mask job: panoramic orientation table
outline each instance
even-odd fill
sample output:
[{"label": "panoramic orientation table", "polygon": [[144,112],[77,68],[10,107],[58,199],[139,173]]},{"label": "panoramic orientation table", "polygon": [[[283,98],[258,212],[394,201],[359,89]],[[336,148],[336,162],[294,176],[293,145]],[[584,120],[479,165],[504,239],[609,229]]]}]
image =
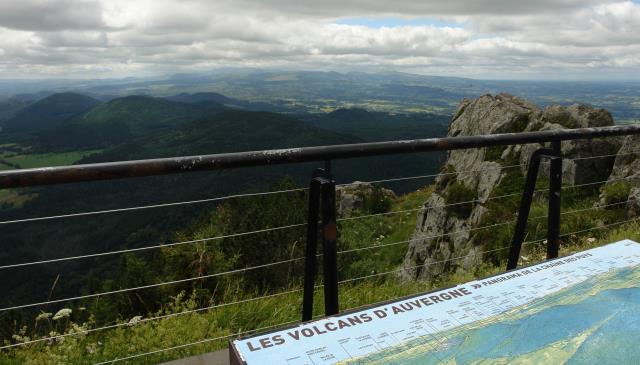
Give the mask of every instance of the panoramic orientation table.
[{"label": "panoramic orientation table", "polygon": [[640,243],[625,240],[604,246],[445,289],[421,294],[368,308],[232,341],[229,349],[231,365],[280,364],[294,365],[349,364],[410,364],[539,363],[608,363],[612,364],[640,362],[640,347],[637,343],[640,333]]}]

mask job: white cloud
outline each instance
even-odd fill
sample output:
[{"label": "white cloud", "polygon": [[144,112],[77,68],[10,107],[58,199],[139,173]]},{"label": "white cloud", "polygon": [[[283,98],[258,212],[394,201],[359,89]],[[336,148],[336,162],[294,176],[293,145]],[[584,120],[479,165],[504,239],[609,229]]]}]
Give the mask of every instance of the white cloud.
[{"label": "white cloud", "polygon": [[[595,76],[638,70],[640,57],[640,5],[630,1],[563,0],[521,1],[476,0],[456,1],[418,0],[414,1],[328,0],[321,2],[282,0],[151,0],[53,1],[23,0],[19,2],[0,1],[0,77],[56,75],[67,72],[76,74],[118,76],[148,72],[168,72],[226,66],[286,67],[336,69],[389,68],[427,73],[487,77],[517,77],[522,74],[539,72],[541,76],[589,72]],[[438,20],[421,26],[417,20],[397,26],[371,28],[366,26],[339,24],[341,18],[361,18],[390,17]],[[442,26],[442,22],[459,22],[459,27]]]}]

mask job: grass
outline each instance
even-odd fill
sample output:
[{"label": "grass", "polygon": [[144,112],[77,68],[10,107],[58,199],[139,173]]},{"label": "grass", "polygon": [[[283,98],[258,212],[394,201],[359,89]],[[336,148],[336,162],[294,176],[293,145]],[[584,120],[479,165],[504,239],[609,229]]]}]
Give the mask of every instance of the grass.
[{"label": "grass", "polygon": [[[7,352],[0,356],[0,364],[23,364],[94,363],[208,339],[223,338],[184,348],[133,359],[129,363],[151,364],[224,348],[229,340],[223,336],[299,320],[301,313],[301,295],[299,291],[275,296],[257,301],[251,299],[275,293],[243,293],[236,288],[230,286],[223,289],[225,295],[208,305],[249,300],[243,303],[159,320],[139,323],[133,326],[124,325],[112,330],[90,333],[85,332],[97,326],[91,316],[86,323],[78,324],[64,320],[59,323],[50,319],[40,325],[48,326],[43,334],[51,332],[75,334],[56,341],[31,344]],[[374,216],[368,218],[341,222],[341,249],[349,249],[383,245],[375,250],[366,250],[361,257],[353,253],[346,253],[340,259],[344,262],[352,262],[348,273],[342,273],[340,277],[358,277],[397,269],[406,251],[406,244],[383,246],[392,243],[408,240],[412,236],[418,212],[414,211],[400,214]],[[392,275],[382,275],[340,285],[341,311],[433,289],[440,284],[422,282],[398,283]],[[174,297],[160,312],[147,314],[147,318],[198,309],[198,302],[184,292]],[[402,196],[393,202],[390,211],[412,210],[420,208],[431,192],[431,188],[425,188]],[[318,289],[313,313],[319,315],[323,312],[322,289]],[[37,336],[25,330],[21,336],[26,340]],[[290,288],[277,291],[283,293],[298,288]],[[129,322],[131,318],[122,318],[121,324]],[[371,261],[362,261],[368,256]]]},{"label": "grass", "polygon": [[342,254],[340,258],[344,269],[341,273],[343,277],[356,277],[389,271],[395,269],[402,261],[415,227],[418,211],[431,193],[433,188],[423,188],[400,197],[390,207],[389,212],[408,211],[398,214],[381,215],[367,218],[342,221],[339,228],[340,235],[339,242],[339,250],[350,250],[362,248],[373,248]]},{"label": "grass", "polygon": [[613,204],[623,202],[627,200],[629,196],[630,191],[632,187],[631,183],[627,181],[622,181],[609,184],[602,187],[602,191],[604,195],[604,200],[605,204]]},{"label": "grass", "polygon": [[[143,321],[128,325],[132,318],[122,318],[118,328],[105,331],[86,332],[96,326],[92,316],[84,323],[74,323],[65,318],[55,321],[49,318],[37,323],[41,333],[70,333],[74,335],[61,339],[26,345],[0,353],[0,364],[89,364],[151,352],[149,355],[131,358],[123,363],[153,364],[226,348],[229,339],[238,333],[299,321],[301,313],[301,293],[297,288],[281,289],[276,292],[260,292],[244,293],[230,281],[220,290],[224,294],[208,304],[215,307],[221,303],[242,302],[200,311],[196,293],[182,292],[174,297],[157,313],[149,313],[144,317],[170,316],[161,320]],[[486,262],[467,270],[459,268],[432,281],[400,282],[393,273],[402,261],[407,249],[406,241],[412,237],[418,212],[412,211],[398,214],[374,216],[362,219],[342,221],[340,225],[339,249],[374,248],[340,255],[339,259],[344,266],[341,278],[367,277],[340,285],[340,302],[342,311],[461,283],[503,272],[506,264],[503,258],[496,257],[494,262]],[[635,222],[604,229],[598,228],[622,219],[624,211],[620,209],[586,210],[594,202],[575,198],[566,201],[562,212],[577,211],[563,216],[562,232],[585,229],[594,230],[564,237],[560,252],[565,255],[627,238],[640,241],[640,222]],[[400,197],[393,202],[389,211],[418,210],[433,190],[427,187]],[[520,264],[531,264],[544,261],[546,254],[543,244],[525,246]],[[543,236],[546,231],[546,219],[531,219],[528,240]],[[486,238],[495,241],[509,239],[513,225],[507,225],[502,228],[491,230]],[[546,203],[535,201],[529,217],[546,215]],[[316,291],[314,314],[319,317],[323,311],[322,288]],[[27,340],[36,336],[25,329],[22,333],[16,329],[17,340]],[[512,213],[501,212],[489,218],[500,220],[513,217]],[[501,208],[511,207],[517,202],[505,201]],[[199,310],[175,317],[171,314]],[[252,300],[265,295],[270,296],[260,300]],[[199,343],[191,346],[181,346],[193,342]],[[167,351],[157,350],[175,348]]]},{"label": "grass", "polygon": [[0,191],[0,205],[4,204],[9,205],[15,208],[20,208],[27,202],[31,200],[36,198],[38,195],[34,193],[25,193],[18,190],[13,189],[9,190],[5,189]]},{"label": "grass", "polygon": [[[64,325],[67,332],[74,330],[77,334],[52,343],[43,343],[28,345],[17,350],[9,350],[1,360],[3,364],[53,364],[68,363],[81,364],[105,361],[182,345],[186,343],[205,341],[199,344],[131,359],[128,363],[153,364],[225,348],[231,335],[253,329],[274,326],[279,324],[298,321],[301,313],[301,295],[297,292],[251,302],[154,321],[145,322],[95,334],[83,334],[92,324],[80,326],[67,321]],[[504,267],[504,263],[500,266],[481,265],[470,271],[458,271],[433,282],[400,282],[391,277],[369,279],[340,286],[341,311],[457,284],[500,273]],[[612,230],[595,241],[585,237],[572,239],[561,247],[561,254],[565,255],[584,250],[622,239],[628,238],[640,241],[640,223],[631,223]],[[161,311],[153,315],[164,315],[197,309],[195,301],[189,299],[184,292],[177,296]],[[529,254],[528,264],[544,261],[545,251],[540,247]],[[229,301],[244,299],[233,293],[234,288],[227,288]],[[316,300],[315,313],[320,316],[322,300]],[[317,298],[322,298],[322,290],[317,290]],[[262,293],[252,293],[253,298]]]}]

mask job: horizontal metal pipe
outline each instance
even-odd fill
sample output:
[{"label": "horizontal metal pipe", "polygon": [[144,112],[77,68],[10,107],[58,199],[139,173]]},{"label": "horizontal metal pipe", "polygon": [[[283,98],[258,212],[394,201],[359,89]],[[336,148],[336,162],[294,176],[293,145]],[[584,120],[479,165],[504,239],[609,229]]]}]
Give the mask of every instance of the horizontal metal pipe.
[{"label": "horizontal metal pipe", "polygon": [[76,165],[68,166],[13,170],[0,172],[0,188],[9,188],[126,178],[163,175],[196,171],[204,171],[228,169],[252,166],[258,166],[332,160],[370,156],[488,147],[494,146],[545,142],[640,134],[640,125],[627,125],[596,128],[566,129],[531,132],[407,140],[283,149],[154,159]]}]

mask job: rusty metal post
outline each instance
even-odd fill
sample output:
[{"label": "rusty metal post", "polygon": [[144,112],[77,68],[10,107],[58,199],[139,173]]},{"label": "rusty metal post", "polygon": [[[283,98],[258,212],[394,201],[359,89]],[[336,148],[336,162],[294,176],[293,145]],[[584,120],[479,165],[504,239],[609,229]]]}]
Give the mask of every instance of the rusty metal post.
[{"label": "rusty metal post", "polygon": [[307,229],[307,242],[305,260],[305,269],[304,284],[303,299],[302,320],[303,322],[311,320],[313,316],[313,299],[315,287],[315,278],[317,271],[317,265],[316,258],[317,250],[318,228],[319,209],[321,185],[317,177],[313,177],[310,184]]},{"label": "rusty metal post", "polygon": [[547,259],[557,258],[559,253],[560,237],[561,202],[562,174],[562,166],[561,141],[552,141],[553,156],[550,161],[550,173],[549,198],[548,219],[547,252]]},{"label": "rusty metal post", "polygon": [[329,179],[322,187],[322,225],[323,247],[323,262],[325,311],[325,316],[338,314],[339,310],[338,295],[337,249],[337,229],[335,199],[335,182]]},{"label": "rusty metal post", "polygon": [[321,205],[322,217],[323,269],[325,307],[325,315],[333,315],[339,312],[338,291],[337,258],[337,232],[335,198],[335,185],[330,172],[330,162],[325,161],[325,169],[315,169],[310,185],[306,256],[305,257],[305,269],[302,322],[312,320],[315,283],[315,279],[317,272],[317,257],[318,221]]}]

